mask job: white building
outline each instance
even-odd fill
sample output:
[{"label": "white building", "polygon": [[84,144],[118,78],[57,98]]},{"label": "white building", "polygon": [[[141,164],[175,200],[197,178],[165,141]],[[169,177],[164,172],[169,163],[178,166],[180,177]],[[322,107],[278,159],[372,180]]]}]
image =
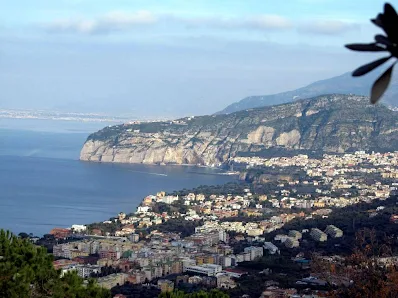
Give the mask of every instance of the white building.
[{"label": "white building", "polygon": [[205,264],[201,265],[197,265],[191,266],[193,265],[187,266],[185,267],[185,271],[186,271],[203,274],[209,276],[214,276],[222,271],[222,266],[213,264]]},{"label": "white building", "polygon": [[327,234],[316,228],[312,228],[310,234],[310,235],[315,241],[322,242],[327,241]]},{"label": "white building", "polygon": [[250,254],[250,261],[254,260],[263,256],[263,248],[261,247],[250,246],[252,247],[248,247],[244,248],[244,252]]},{"label": "white building", "polygon": [[343,236],[343,231],[335,226],[333,225],[328,225],[325,231],[325,233],[332,237],[333,238],[338,238]]},{"label": "white building", "polygon": [[228,238],[227,240],[227,238],[228,234],[223,230],[219,230],[219,241],[223,241],[223,242],[227,243]]},{"label": "white building", "polygon": [[284,243],[287,248],[292,248],[299,247],[299,242],[296,238],[292,237],[288,237],[285,241]]},{"label": "white building", "polygon": [[78,275],[83,278],[88,278],[93,273],[99,273],[101,270],[101,266],[97,265],[78,265],[77,267],[76,265]]},{"label": "white building", "polygon": [[228,274],[223,273],[219,273],[218,275],[217,273],[217,287],[220,288],[228,289],[235,288],[236,286],[236,284],[231,278]]},{"label": "white building", "polygon": [[148,206],[140,206],[138,207],[137,208],[137,213],[147,213],[150,209],[150,207]]},{"label": "white building", "polygon": [[302,233],[298,232],[300,231],[294,230],[290,230],[288,234],[288,236],[293,238],[297,239],[297,240],[302,238]]},{"label": "white building", "polygon": [[90,254],[97,254],[99,252],[100,244],[98,241],[93,241],[91,242],[90,243]]},{"label": "white building", "polygon": [[274,238],[275,241],[281,241],[281,243],[284,243],[289,236],[281,234],[277,234]]},{"label": "white building", "polygon": [[227,267],[231,267],[232,265],[232,258],[229,256],[223,256],[222,259],[222,265],[224,268]]},{"label": "white building", "polygon": [[139,242],[139,234],[134,234],[136,233],[132,234],[129,236],[129,240],[132,242],[137,243],[135,242]]},{"label": "white building", "polygon": [[60,277],[63,277],[66,273],[74,271],[78,271],[77,266],[75,265],[69,265],[71,266],[63,267],[61,270]]},{"label": "white building", "polygon": [[55,245],[53,247],[53,255],[56,257],[60,257],[64,258],[71,259],[71,248],[69,244],[67,243],[63,244],[61,244]]},{"label": "white building", "polygon": [[161,202],[168,204],[170,204],[178,200],[178,196],[166,196],[162,198],[161,197]]},{"label": "white building", "polygon": [[79,225],[75,224],[73,225],[72,225],[71,229],[73,229],[73,231],[78,232],[85,232],[87,230],[87,226],[83,225]]},{"label": "white building", "polygon": [[276,246],[271,242],[264,242],[263,247],[265,248],[263,249],[269,250],[267,251],[271,254],[275,254],[278,253],[279,255],[279,248]]},{"label": "white building", "polygon": [[248,236],[259,236],[263,234],[265,232],[262,229],[258,228],[250,228],[252,229],[247,229],[246,232]]}]

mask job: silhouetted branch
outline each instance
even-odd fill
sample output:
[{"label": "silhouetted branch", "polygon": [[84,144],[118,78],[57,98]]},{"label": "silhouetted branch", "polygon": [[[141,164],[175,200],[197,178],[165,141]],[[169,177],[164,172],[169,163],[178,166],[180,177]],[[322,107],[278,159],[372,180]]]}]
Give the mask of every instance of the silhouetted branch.
[{"label": "silhouetted branch", "polygon": [[[356,51],[362,51],[378,52],[385,51],[390,53],[390,55],[367,64],[360,67],[355,70],[352,75],[355,76],[360,76],[364,75],[393,58],[398,58],[398,15],[392,5],[387,2],[384,6],[384,12],[377,15],[377,18],[371,20],[375,25],[383,29],[383,30],[387,36],[379,34],[375,35],[375,42],[368,44],[349,44],[345,46],[349,49]],[[374,104],[379,100],[386,90],[390,82],[393,68],[397,61],[394,61],[392,65],[376,80],[371,89],[371,103]]]}]

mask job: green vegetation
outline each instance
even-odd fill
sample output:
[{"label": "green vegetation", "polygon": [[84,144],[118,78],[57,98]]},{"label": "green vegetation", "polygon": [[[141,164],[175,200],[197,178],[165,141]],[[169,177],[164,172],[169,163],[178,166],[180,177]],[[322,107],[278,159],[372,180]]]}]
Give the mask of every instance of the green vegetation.
[{"label": "green vegetation", "polygon": [[169,214],[177,213],[184,214],[189,210],[188,206],[184,205],[184,200],[180,199],[171,204],[167,204],[162,202],[158,202],[154,204],[153,203],[152,210],[153,212],[161,214],[161,213],[166,212]]},{"label": "green vegetation", "polygon": [[298,167],[290,166],[291,167],[275,168],[266,168],[262,167],[254,168],[247,170],[245,170],[241,176],[247,183],[258,183],[263,184],[271,182],[278,183],[284,183],[290,181],[299,179],[305,177],[307,178],[306,173]]},{"label": "green vegetation", "polygon": [[329,289],[328,297],[356,298],[367,297],[390,298],[397,297],[398,289],[398,273],[396,265],[387,265],[379,260],[388,259],[394,255],[391,254],[392,248],[388,243],[380,243],[377,239],[375,230],[363,229],[356,233],[356,237],[355,246],[352,253],[342,261],[337,261],[331,262],[322,258],[322,256],[317,255],[313,256],[312,272],[315,272],[326,282]]},{"label": "green vegetation", "polygon": [[186,237],[192,235],[195,231],[195,227],[202,225],[203,225],[203,221],[185,221],[187,220],[180,218],[182,219],[171,219],[159,225],[152,226],[148,229],[151,230],[157,230],[161,232],[181,233],[181,237]]},{"label": "green vegetation", "polygon": [[291,260],[291,259],[281,255],[266,255],[254,261],[243,262],[239,263],[239,267],[246,269],[255,270],[260,270],[269,269],[273,271],[273,272],[294,274],[298,272],[300,268],[296,263]]},{"label": "green vegetation", "polygon": [[[117,148],[129,148],[131,156],[140,155],[141,150],[156,149],[159,139],[172,150],[178,145],[192,153],[199,158],[188,158],[184,161],[193,164],[202,163],[227,162],[229,157],[240,155],[275,156],[305,153],[311,156],[317,153],[326,152],[351,152],[355,150],[374,150],[379,152],[394,151],[397,144],[396,138],[391,132],[398,127],[398,122],[395,112],[382,105],[370,106],[366,97],[340,94],[331,94],[271,107],[266,107],[225,115],[196,117],[190,120],[181,118],[182,124],[177,124],[166,122],[157,122],[115,126],[107,127],[89,136],[87,140],[97,140],[107,142],[104,146],[110,149]],[[211,143],[206,145],[205,152],[192,147],[193,143]],[[137,141],[134,136],[142,133],[153,134]],[[273,133],[268,135],[263,132],[265,126]]]},{"label": "green vegetation", "polygon": [[118,230],[121,229],[122,226],[119,220],[116,220],[115,222],[114,218],[112,218],[110,219],[111,223],[105,223],[101,222],[97,223],[92,223],[87,225],[87,229],[89,234],[95,229],[100,229],[105,236],[108,233],[112,235]]},{"label": "green vegetation", "polygon": [[172,192],[170,195],[174,195],[185,196],[189,194],[189,193],[202,194],[207,197],[213,194],[216,195],[225,195],[229,194],[234,195],[241,195],[244,193],[244,189],[250,189],[251,185],[243,182],[239,183],[235,182],[230,182],[223,185],[202,185],[192,189],[184,189],[177,191]]},{"label": "green vegetation", "polygon": [[97,132],[90,135],[87,139],[88,140],[101,141],[107,141],[111,139],[115,139],[118,135],[125,131],[126,127],[122,125],[118,125],[114,126],[108,126],[102,129]]},{"label": "green vegetation", "polygon": [[229,295],[219,290],[214,289],[208,292],[202,291],[191,293],[185,293],[182,291],[166,292],[162,293],[157,297],[162,298],[229,298]]},{"label": "green vegetation", "polygon": [[61,279],[59,271],[55,270],[52,263],[52,256],[48,254],[45,248],[36,246],[29,242],[28,240],[19,238],[8,231],[0,230],[0,297],[14,298],[21,297],[53,297],[66,298],[64,297],[77,298],[94,297],[101,298],[110,297],[110,293],[108,290],[98,287],[93,280],[90,279],[86,287],[83,283],[83,279],[79,277],[75,272],[66,274]]}]

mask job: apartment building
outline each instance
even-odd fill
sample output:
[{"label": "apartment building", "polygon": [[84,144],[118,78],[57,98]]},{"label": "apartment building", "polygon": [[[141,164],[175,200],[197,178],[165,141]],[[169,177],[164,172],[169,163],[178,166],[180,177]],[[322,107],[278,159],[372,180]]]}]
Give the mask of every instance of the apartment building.
[{"label": "apartment building", "polygon": [[327,234],[323,232],[317,228],[312,228],[314,229],[311,229],[310,235],[315,241],[322,242],[327,241]]},{"label": "apartment building", "polygon": [[328,225],[326,229],[325,228],[325,233],[332,237],[333,238],[339,238],[343,236],[343,231],[335,226],[333,225]]},{"label": "apartment building", "polygon": [[263,247],[258,247],[250,246],[252,247],[248,247],[244,248],[244,253],[249,253],[250,255],[250,261],[253,260],[255,260],[257,258],[261,258],[263,255]]}]

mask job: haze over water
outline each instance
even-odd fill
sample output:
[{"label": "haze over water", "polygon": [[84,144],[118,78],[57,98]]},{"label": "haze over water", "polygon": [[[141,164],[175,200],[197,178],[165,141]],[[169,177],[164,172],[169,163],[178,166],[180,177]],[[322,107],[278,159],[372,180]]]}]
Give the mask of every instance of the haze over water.
[{"label": "haze over water", "polygon": [[[210,185],[221,184],[234,180],[231,176],[214,175],[218,171],[210,169],[190,167],[86,163],[78,160],[81,147],[90,132],[107,125],[103,123],[86,123],[32,120],[11,120],[0,119],[0,228],[8,229],[16,233],[25,232],[40,235],[47,233],[54,227],[69,227],[73,224],[84,224],[105,220],[121,211],[126,212],[133,212],[144,197],[162,190],[169,191],[195,187],[203,184]],[[21,129],[30,128],[34,130]]]}]

